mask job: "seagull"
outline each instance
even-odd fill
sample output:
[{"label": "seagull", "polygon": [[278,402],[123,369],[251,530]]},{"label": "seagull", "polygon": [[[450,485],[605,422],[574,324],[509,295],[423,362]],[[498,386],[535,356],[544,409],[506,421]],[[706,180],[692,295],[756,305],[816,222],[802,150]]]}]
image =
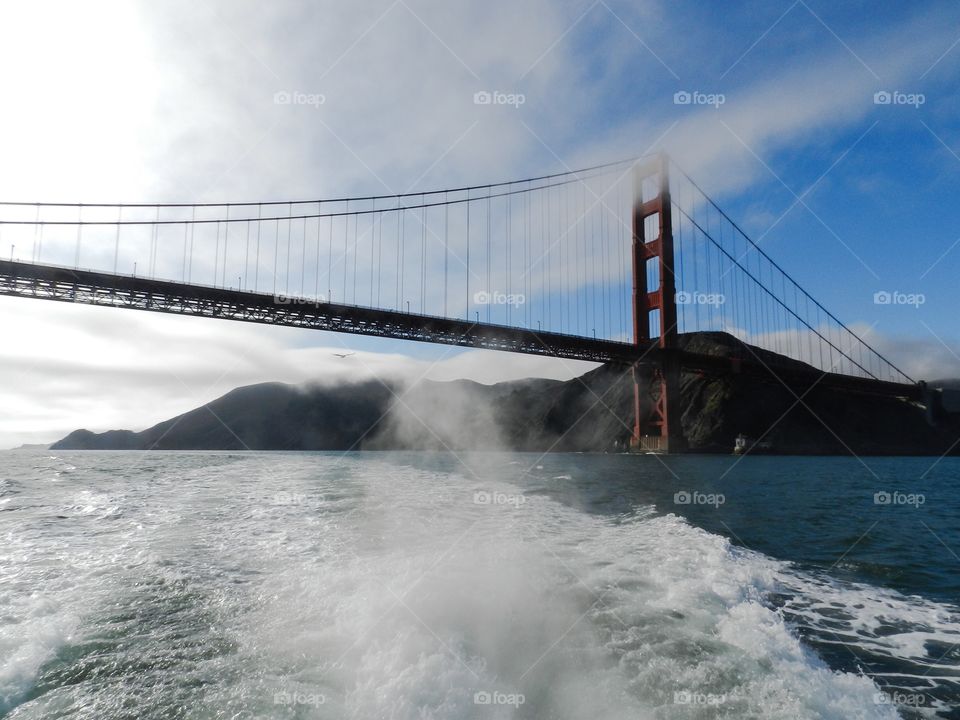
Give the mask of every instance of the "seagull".
[{"label": "seagull", "polygon": [[339,358],[345,358],[351,356],[355,354],[354,352],[349,352],[351,353],[333,353],[333,355]]}]

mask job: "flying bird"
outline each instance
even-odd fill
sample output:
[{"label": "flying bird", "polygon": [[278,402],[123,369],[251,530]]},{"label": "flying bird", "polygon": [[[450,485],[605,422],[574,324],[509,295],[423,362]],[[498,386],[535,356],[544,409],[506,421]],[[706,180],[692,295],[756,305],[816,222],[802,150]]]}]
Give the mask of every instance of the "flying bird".
[{"label": "flying bird", "polygon": [[344,358],[357,354],[353,352],[349,352],[351,353],[333,353],[334,356],[341,358]]}]

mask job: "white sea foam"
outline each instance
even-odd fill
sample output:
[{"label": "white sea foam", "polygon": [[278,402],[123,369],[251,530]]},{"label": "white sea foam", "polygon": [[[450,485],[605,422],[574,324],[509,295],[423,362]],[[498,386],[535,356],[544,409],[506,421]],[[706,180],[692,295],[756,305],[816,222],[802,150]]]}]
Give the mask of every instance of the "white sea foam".
[{"label": "white sea foam", "polygon": [[[762,603],[765,592],[777,586],[783,564],[731,547],[728,541],[692,527],[679,518],[642,513],[616,520],[586,515],[538,495],[516,508],[472,505],[467,495],[474,478],[453,479],[382,464],[364,467],[355,525],[347,529],[332,515],[316,529],[346,539],[349,551],[321,563],[303,557],[269,580],[269,595],[250,619],[248,650],[264,653],[257,664],[290,668],[295,679],[329,699],[317,717],[393,718],[510,717],[514,708],[474,704],[475,694],[496,691],[524,696],[521,715],[563,718],[757,717],[772,718],[897,718],[893,707],[875,704],[877,688],[867,677],[832,672],[789,631],[779,614]],[[499,487],[491,491],[516,492],[517,488]]]},{"label": "white sea foam", "polygon": [[[740,548],[673,515],[657,516],[650,508],[619,517],[592,515],[535,492],[469,475],[400,465],[373,456],[248,456],[236,461],[168,455],[170,467],[149,484],[135,483],[136,467],[82,485],[41,498],[36,523],[7,530],[0,565],[0,693],[15,707],[58,653],[102,634],[101,624],[119,605],[137,610],[136,636],[102,652],[109,667],[122,666],[132,656],[172,658],[223,639],[224,652],[170,668],[160,683],[133,674],[59,688],[13,709],[13,718],[40,718],[60,710],[74,718],[110,717],[127,703],[140,702],[144,717],[162,717],[180,702],[199,716],[434,719],[524,717],[613,719],[624,718],[896,718],[894,706],[877,703],[878,686],[864,675],[833,671],[799,640],[793,627],[842,612],[852,641],[872,644],[895,657],[922,658],[927,641],[956,639],[957,617],[944,605],[868,586],[852,586],[798,572],[787,564]],[[476,504],[478,490],[524,502]],[[167,632],[189,620],[196,636]],[[781,611],[770,605],[771,594],[789,597]],[[52,513],[66,516],[50,526]]]}]

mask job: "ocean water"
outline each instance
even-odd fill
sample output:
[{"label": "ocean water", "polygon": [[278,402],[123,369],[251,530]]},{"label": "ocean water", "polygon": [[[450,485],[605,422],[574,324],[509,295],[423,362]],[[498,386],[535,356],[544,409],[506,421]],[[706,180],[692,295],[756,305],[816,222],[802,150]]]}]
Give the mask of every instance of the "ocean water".
[{"label": "ocean water", "polygon": [[960,461],[949,459],[762,458],[583,455],[392,453],[137,453],[0,452],[0,716],[12,718],[358,718],[541,718],[606,720],[624,718],[960,718]]}]

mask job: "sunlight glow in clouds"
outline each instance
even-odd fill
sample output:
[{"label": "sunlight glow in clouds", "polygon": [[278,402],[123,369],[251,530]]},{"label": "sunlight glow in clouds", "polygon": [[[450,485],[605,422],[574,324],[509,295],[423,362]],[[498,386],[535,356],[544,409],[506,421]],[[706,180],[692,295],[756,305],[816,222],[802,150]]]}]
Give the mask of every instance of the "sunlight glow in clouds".
[{"label": "sunlight glow in clouds", "polygon": [[76,199],[80,189],[84,199],[116,193],[136,193],[145,172],[140,162],[143,145],[150,141],[145,132],[153,106],[158,70],[149,54],[149,46],[139,24],[135,6],[124,2],[38,2],[7,2],[0,9],[0,65],[6,69],[0,76],[0,92],[5,109],[0,119],[0,141],[5,169],[0,176],[0,194],[5,199],[37,200]]}]

